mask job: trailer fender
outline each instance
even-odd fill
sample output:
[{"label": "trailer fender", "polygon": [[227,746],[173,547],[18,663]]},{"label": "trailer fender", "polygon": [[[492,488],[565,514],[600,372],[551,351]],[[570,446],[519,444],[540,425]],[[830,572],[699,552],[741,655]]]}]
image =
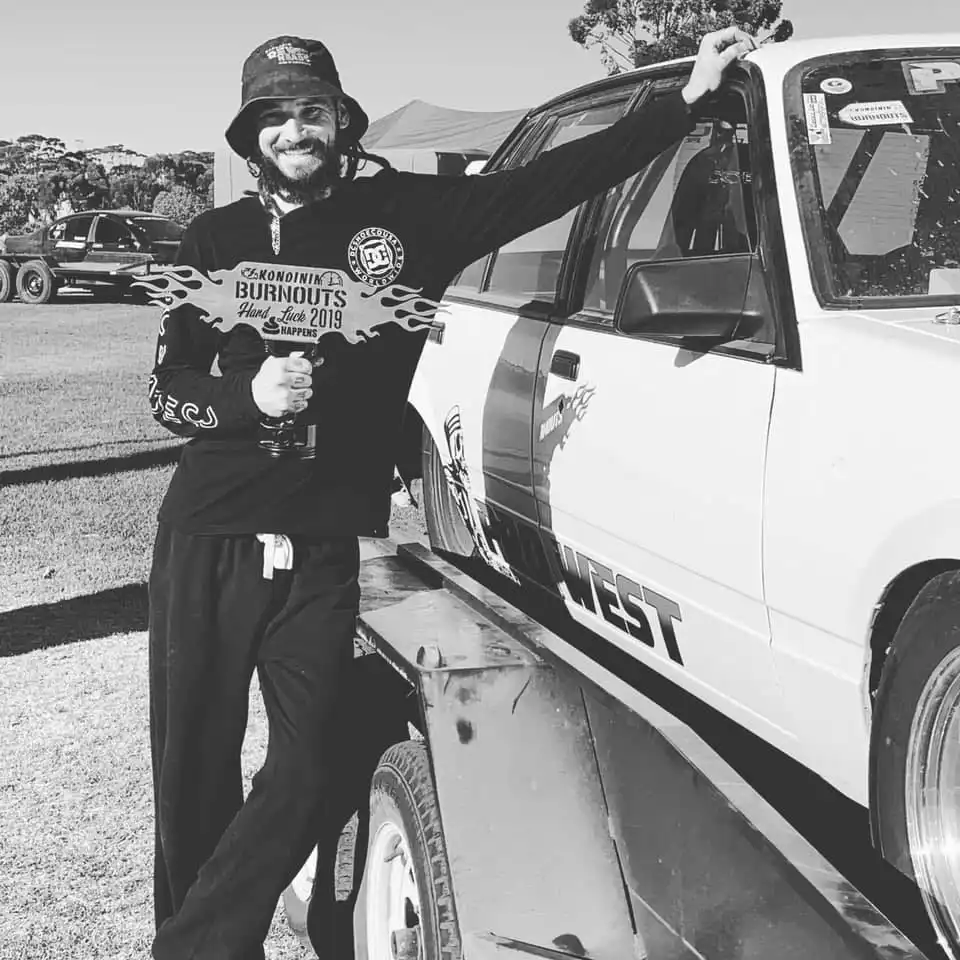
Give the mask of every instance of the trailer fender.
[{"label": "trailer fender", "polygon": [[360,631],[388,656],[417,683],[452,876],[452,884],[465,956],[481,956],[507,943],[543,956],[555,951],[605,960],[634,955],[634,934],[615,847],[612,840],[588,722],[579,686],[478,612],[451,595],[449,580],[444,589],[422,590],[388,606],[361,614]]}]

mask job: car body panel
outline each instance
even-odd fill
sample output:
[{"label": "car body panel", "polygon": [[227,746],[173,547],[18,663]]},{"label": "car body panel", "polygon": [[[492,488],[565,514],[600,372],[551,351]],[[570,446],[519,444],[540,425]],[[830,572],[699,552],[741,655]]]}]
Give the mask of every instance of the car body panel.
[{"label": "car body panel", "polygon": [[[506,574],[510,569],[502,549],[482,532],[489,524],[489,507],[536,526],[536,511],[530,475],[531,443],[529,420],[541,341],[547,325],[540,320],[518,317],[507,311],[494,311],[465,302],[447,301],[444,307],[443,345],[428,344],[421,359],[420,372],[410,397],[425,423],[430,423],[432,435],[445,462],[450,463],[450,476],[463,498],[466,524],[485,559]],[[463,397],[484,397],[482,405],[460,403]],[[428,396],[429,409],[421,406]],[[477,504],[484,514],[473,512]]]},{"label": "car body panel", "polygon": [[[542,525],[562,544],[642,587],[644,596],[666,598],[678,607],[673,625],[675,646],[656,606],[644,599],[642,613],[621,591],[609,590],[614,613],[604,615],[596,577],[579,603],[564,590],[571,615],[615,642],[628,644],[632,633],[617,626],[626,618],[646,616],[655,642],[634,637],[634,654],[670,675],[687,671],[729,709],[751,712],[782,728],[781,699],[771,659],[761,560],[761,515],[765,456],[775,367],[728,356],[712,355],[575,326],[562,326],[554,346],[580,357],[580,378],[574,384],[550,373],[546,356],[540,374],[545,380],[542,413],[534,422],[535,477]],[[565,400],[559,426],[553,413],[561,399]]]},{"label": "car body panel", "polygon": [[[804,372],[779,371],[772,422],[765,502],[764,550],[768,605],[775,616],[774,650],[790,712],[810,743],[808,762],[863,803],[866,795],[866,743],[870,725],[863,698],[856,693],[863,681],[873,609],[887,586],[899,573],[929,559],[960,559],[960,496],[955,479],[960,471],[960,451],[947,438],[949,411],[957,405],[956,369],[960,358],[955,329],[932,322],[941,309],[922,311],[825,312],[804,322]],[[837,706],[820,711],[809,711],[810,689]],[[853,739],[846,750],[835,749],[840,729]],[[842,702],[848,703],[843,724],[835,722]],[[852,382],[850,366],[855,357],[858,378]]]}]

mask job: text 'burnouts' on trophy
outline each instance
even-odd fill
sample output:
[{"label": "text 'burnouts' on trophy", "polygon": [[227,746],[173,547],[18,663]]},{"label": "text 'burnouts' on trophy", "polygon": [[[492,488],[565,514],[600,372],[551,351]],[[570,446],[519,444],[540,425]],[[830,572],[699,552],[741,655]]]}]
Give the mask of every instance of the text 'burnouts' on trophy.
[{"label": "text 'burnouts' on trophy", "polygon": [[[422,290],[393,283],[403,260],[377,229],[371,240],[363,230],[354,240],[368,245],[366,266],[386,264],[389,269],[376,276],[364,274],[370,282],[358,281],[339,269],[283,265],[245,261],[208,275],[189,265],[179,265],[159,273],[145,275],[133,285],[144,289],[152,301],[169,310],[182,306],[195,308],[196,319],[225,334],[238,325],[251,326],[262,338],[266,355],[283,356],[300,350],[316,369],[324,362],[318,346],[324,336],[338,334],[351,344],[361,344],[378,336],[388,324],[411,333],[424,332],[434,325],[437,312],[443,309],[441,303],[423,296]],[[257,443],[273,457],[294,455],[306,460],[316,458],[316,428],[309,407],[303,415],[293,413],[280,417],[262,416]],[[161,320],[159,365],[163,363],[166,312]],[[390,234],[397,249],[400,243]]]}]

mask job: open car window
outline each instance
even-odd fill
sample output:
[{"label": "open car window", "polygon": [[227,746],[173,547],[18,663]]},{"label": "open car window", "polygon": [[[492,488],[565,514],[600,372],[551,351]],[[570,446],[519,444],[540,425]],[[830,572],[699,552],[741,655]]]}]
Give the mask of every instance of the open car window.
[{"label": "open car window", "polygon": [[111,218],[101,216],[98,220],[95,228],[94,241],[99,244],[119,245],[132,245],[133,237],[129,229]]},{"label": "open car window", "polygon": [[752,192],[748,129],[745,104],[740,95],[731,92],[704,107],[694,130],[678,144],[673,144],[638,174],[608,193],[586,282],[583,309],[601,322],[611,323],[626,272],[638,262],[748,254],[756,248],[757,233]]},{"label": "open car window", "polygon": [[[485,292],[524,302],[537,301],[550,305],[556,301],[561,270],[570,235],[578,210],[575,208],[557,219],[507,244],[493,255],[494,259],[485,284]],[[538,150],[538,154],[607,128],[622,116],[625,108],[625,100],[591,105],[565,113],[558,117]]]}]

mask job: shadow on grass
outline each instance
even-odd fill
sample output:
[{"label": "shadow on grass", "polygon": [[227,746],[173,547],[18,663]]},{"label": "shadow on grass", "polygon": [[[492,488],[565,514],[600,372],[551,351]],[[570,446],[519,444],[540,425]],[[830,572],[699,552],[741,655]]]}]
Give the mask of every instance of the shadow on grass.
[{"label": "shadow on grass", "polygon": [[0,613],[0,658],[19,655],[36,650],[105,637],[115,634],[147,630],[148,610],[148,597],[146,584],[141,583],[105,590],[95,594],[46,604],[40,604]]},{"label": "shadow on grass", "polygon": [[126,456],[119,456],[93,460],[45,465],[14,470],[0,471],[0,487],[20,485],[85,477],[103,476],[122,472],[142,470],[175,464],[179,458],[181,450],[179,446],[144,451]]},{"label": "shadow on grass", "polygon": [[18,450],[7,453],[0,453],[0,460],[12,459],[27,456],[49,455],[72,452],[79,452],[84,450],[101,448],[106,446],[143,445],[145,441],[143,437],[123,440],[106,440],[88,444],[74,446],[29,450]]}]

